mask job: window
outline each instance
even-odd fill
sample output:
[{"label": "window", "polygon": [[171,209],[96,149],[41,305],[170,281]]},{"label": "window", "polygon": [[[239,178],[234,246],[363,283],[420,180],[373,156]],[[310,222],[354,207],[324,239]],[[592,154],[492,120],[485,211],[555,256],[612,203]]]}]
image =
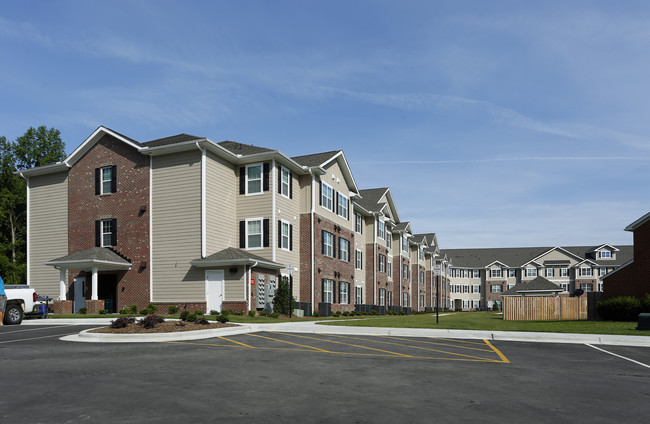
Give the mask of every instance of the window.
[{"label": "window", "polygon": [[355,231],[360,234],[362,234],[363,230],[363,219],[361,214],[360,213],[356,213],[355,216]]},{"label": "window", "polygon": [[112,193],[113,169],[112,167],[105,167],[101,169],[101,194],[105,194]]},{"label": "window", "polygon": [[463,309],[467,309],[469,306],[469,301],[467,300],[463,300]]},{"label": "window", "polygon": [[498,293],[502,292],[502,285],[500,284],[494,284],[496,285],[491,285],[491,292],[494,293]]},{"label": "window", "polygon": [[584,292],[589,292],[593,291],[593,284],[591,283],[582,283],[581,282],[580,287]]},{"label": "window", "polygon": [[423,247],[419,246],[418,249],[419,260],[422,261],[424,260],[424,251]]},{"label": "window", "polygon": [[560,285],[562,288],[564,293],[565,292],[569,292],[569,283],[561,283]]},{"label": "window", "polygon": [[287,222],[283,221],[279,221],[279,231],[280,235],[279,240],[279,247],[285,250],[292,250],[292,226]]},{"label": "window", "polygon": [[425,299],[424,295],[420,295],[420,308],[424,308],[425,304]]},{"label": "window", "polygon": [[419,276],[419,281],[420,283],[424,283],[424,272],[422,271],[420,271]]},{"label": "window", "polygon": [[478,300],[473,300],[472,303],[472,308],[474,309],[478,309],[480,306],[480,301]]},{"label": "window", "polygon": [[473,272],[473,277],[471,278],[480,278],[480,270],[476,269],[474,269]]},{"label": "window", "polygon": [[343,238],[339,238],[339,257],[342,261],[349,262],[350,260],[350,246],[349,241]]},{"label": "window", "polygon": [[463,269],[463,278],[469,278],[469,270],[465,269],[464,271]]},{"label": "window", "polygon": [[603,290],[603,284],[601,281],[599,284],[598,282],[597,289],[600,292],[604,291]]},{"label": "window", "polygon": [[408,265],[409,264],[403,264],[402,275],[403,275],[403,279],[407,279],[409,278]]},{"label": "window", "polygon": [[515,284],[507,284],[507,288],[508,290],[515,286]]},{"label": "window", "polygon": [[337,214],[346,220],[349,219],[349,201],[347,197],[338,192],[337,197]]},{"label": "window", "polygon": [[401,245],[402,251],[407,252],[408,252],[408,238],[405,236],[407,235],[402,235],[401,238]]},{"label": "window", "polygon": [[588,267],[581,267],[580,270],[580,276],[592,276],[592,268]]},{"label": "window", "polygon": [[385,223],[377,218],[377,237],[380,239],[385,239]]},{"label": "window", "polygon": [[256,219],[254,220],[247,220],[247,243],[246,248],[262,248],[262,241],[263,237],[262,230],[262,219]]},{"label": "window", "polygon": [[357,305],[363,304],[362,299],[362,287],[357,287],[359,286],[355,287],[355,304],[359,304]]},{"label": "window", "polygon": [[537,268],[526,268],[526,277],[536,277],[537,275]]},{"label": "window", "polygon": [[599,254],[600,258],[611,258],[611,252],[607,250],[602,250],[604,251],[600,251]]},{"label": "window", "polygon": [[599,276],[603,276],[607,274],[607,269],[603,267],[602,266],[599,270]]},{"label": "window", "polygon": [[284,167],[280,167],[280,193],[287,197],[291,197],[290,186],[291,182],[291,174],[289,170]]},{"label": "window", "polygon": [[339,303],[342,304],[348,304],[349,302],[349,284],[350,283],[341,281],[340,283],[339,281]]},{"label": "window", "polygon": [[491,269],[490,272],[490,277],[493,278],[501,278],[502,276],[502,270],[500,269]]},{"label": "window", "polygon": [[382,254],[379,254],[379,272],[386,272],[386,256]]},{"label": "window", "polygon": [[552,268],[546,268],[545,271],[545,276],[548,277],[553,277],[554,275],[554,269]]},{"label": "window", "polygon": [[403,293],[402,306],[404,307],[408,307],[409,303],[409,296],[407,292],[405,292]]},{"label": "window", "polygon": [[392,278],[392,263],[389,261],[388,260],[387,267],[387,271],[388,277]]},{"label": "window", "polygon": [[379,306],[385,306],[386,289],[384,288],[380,288],[379,291]]},{"label": "window", "polygon": [[458,284],[456,285],[455,286],[454,292],[457,293],[462,293],[461,285]]},{"label": "window", "polygon": [[333,195],[333,188],[327,184],[321,181],[321,193],[322,191],[321,200],[321,205],[325,208],[331,211],[334,211],[333,200],[334,196]]},{"label": "window", "polygon": [[387,294],[387,306],[392,306],[393,304],[393,300],[392,293],[393,295],[392,291],[388,291]]},{"label": "window", "polygon": [[262,167],[261,163],[256,165],[252,165],[246,166],[246,194],[257,194],[262,193]]},{"label": "window", "polygon": [[386,232],[386,245],[388,249],[391,249],[392,247],[392,233],[388,232]]},{"label": "window", "polygon": [[480,293],[480,285],[473,285],[472,288],[472,293]]},{"label": "window", "polygon": [[362,264],[362,251],[360,250],[355,250],[355,267],[357,270],[361,270],[363,269]]},{"label": "window", "polygon": [[101,220],[101,247],[108,247],[113,246],[113,234],[114,230],[113,225],[113,219]]},{"label": "window", "polygon": [[113,166],[109,166],[95,169],[95,195],[103,195],[117,192],[116,191],[116,167],[114,164]]},{"label": "window", "polygon": [[334,256],[334,252],[333,248],[334,244],[334,235],[328,232],[323,230],[322,233],[322,254],[326,256],[332,257]]},{"label": "window", "polygon": [[326,303],[333,303],[333,289],[334,281],[329,279],[323,279],[323,302]]},{"label": "window", "polygon": [[463,285],[462,287],[463,293],[469,293],[469,285]]},{"label": "window", "polygon": [[561,268],[560,271],[560,276],[563,277],[567,277],[568,275],[568,268]]},{"label": "window", "polygon": [[461,272],[463,272],[459,269],[455,269],[454,272],[455,277],[461,277]]},{"label": "window", "polygon": [[511,268],[509,269],[508,270],[508,278],[515,278],[516,276],[516,270],[512,268]]}]

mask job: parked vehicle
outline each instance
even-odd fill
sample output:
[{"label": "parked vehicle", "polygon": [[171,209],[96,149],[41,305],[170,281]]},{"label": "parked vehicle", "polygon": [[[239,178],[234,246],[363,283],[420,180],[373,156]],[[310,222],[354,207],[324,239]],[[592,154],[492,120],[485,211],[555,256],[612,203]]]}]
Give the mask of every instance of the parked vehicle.
[{"label": "parked vehicle", "polygon": [[31,288],[27,285],[5,285],[5,290],[7,297],[7,304],[5,312],[4,324],[9,325],[20,324],[25,313],[37,310],[41,302],[37,302],[37,295],[34,289]]}]

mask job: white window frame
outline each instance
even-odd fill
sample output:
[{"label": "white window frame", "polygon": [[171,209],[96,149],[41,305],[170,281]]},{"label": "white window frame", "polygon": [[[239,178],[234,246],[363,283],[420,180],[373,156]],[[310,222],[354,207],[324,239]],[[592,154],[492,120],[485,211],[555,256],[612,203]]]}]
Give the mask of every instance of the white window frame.
[{"label": "white window frame", "polygon": [[480,278],[480,270],[476,269],[472,270],[472,278]]},{"label": "white window frame", "polygon": [[[112,193],[112,183],[114,176],[112,170],[112,166],[109,166],[100,168],[100,194],[103,195]],[[106,179],[105,176],[105,171],[108,171],[110,178]],[[108,186],[107,190],[105,187],[106,183]]]},{"label": "white window frame", "polygon": [[339,281],[339,303],[342,304],[349,304],[349,289],[350,283],[342,281]]},{"label": "white window frame", "polygon": [[[281,171],[280,186],[281,195],[288,198],[290,197],[290,186],[291,174],[290,170],[286,168],[283,166],[281,166]],[[285,180],[286,177],[286,182]]]},{"label": "white window frame", "polygon": [[418,256],[420,261],[424,261],[424,250],[422,246],[418,246]]},{"label": "white window frame", "polygon": [[[284,250],[290,250],[290,223],[282,220],[281,223],[281,249]],[[285,232],[286,229],[286,234]]]},{"label": "white window frame", "polygon": [[403,292],[402,299],[402,306],[404,307],[408,307],[409,303],[409,293],[407,292]]},{"label": "white window frame", "polygon": [[328,279],[324,279],[323,282],[323,302],[332,304],[333,302],[333,292],[334,280]]},{"label": "white window frame", "polygon": [[385,300],[386,294],[386,289],[384,288],[380,288],[379,291],[379,306],[385,306],[386,298]]},{"label": "white window frame", "polygon": [[469,285],[465,284],[463,285],[462,286],[462,292],[466,294],[470,293],[469,292]]},{"label": "white window frame", "polygon": [[480,285],[477,284],[472,286],[472,293],[480,293]]},{"label": "white window frame", "polygon": [[[246,190],[245,195],[258,195],[263,194],[263,185],[264,171],[262,163],[246,165],[246,175],[245,173],[246,181],[245,188]],[[257,178],[251,179],[250,177],[249,170],[253,168],[259,168],[259,179]],[[259,191],[251,191],[250,188],[251,183],[255,182],[259,181]]]},{"label": "white window frame", "polygon": [[377,219],[377,237],[380,239],[385,240],[386,236],[385,235],[385,223],[378,218]]},{"label": "white window frame", "polygon": [[321,200],[322,207],[334,213],[334,191],[333,187],[326,183],[322,181],[321,186],[322,195]]},{"label": "white window frame", "polygon": [[360,286],[355,286],[355,304],[359,305],[362,304],[362,287]]},{"label": "white window frame", "polygon": [[502,278],[502,270],[499,268],[495,269],[490,269],[490,278]]},{"label": "white window frame", "polygon": [[603,291],[603,287],[605,285],[601,282],[600,281],[597,285],[597,291],[601,292]]},{"label": "white window frame", "polygon": [[342,194],[343,193],[338,192],[337,195],[337,212],[338,216],[342,217],[342,218],[347,220],[348,218],[349,201],[347,197]]},{"label": "white window frame", "polygon": [[516,276],[516,270],[513,268],[509,268],[508,271],[508,278],[515,278]]},{"label": "white window frame", "polygon": [[[264,232],[263,218],[251,218],[246,220],[246,250],[252,250],[263,249],[264,240],[264,236],[263,232]],[[257,233],[251,233],[250,229],[250,225],[255,222],[258,222],[260,227],[259,232],[259,246],[255,246],[251,245],[250,240],[250,236],[257,236]]]},{"label": "white window frame", "polygon": [[554,277],[554,268],[545,268],[545,277]]},{"label": "white window frame", "polygon": [[502,285],[500,284],[495,284],[490,286],[490,292],[493,293],[501,293],[503,289]]},{"label": "white window frame", "polygon": [[581,289],[585,292],[592,292],[593,290],[593,283],[581,283],[580,285],[580,289]]},{"label": "white window frame", "polygon": [[360,213],[356,213],[355,216],[355,230],[358,234],[362,234],[363,228],[363,218],[361,214]]},{"label": "white window frame", "polygon": [[409,279],[409,273],[408,269],[409,265],[407,264],[403,264],[402,267],[402,278],[405,279]]},{"label": "white window frame", "polygon": [[568,277],[569,273],[568,268],[560,268],[560,277]]},{"label": "white window frame", "polygon": [[569,292],[569,290],[570,284],[568,283],[560,283],[560,285],[563,290],[563,292]]},{"label": "white window frame", "polygon": [[420,271],[419,274],[419,283],[424,283],[424,271]]},{"label": "white window frame", "polygon": [[101,221],[101,247],[112,247],[112,237],[114,230],[112,227],[112,219],[105,219]]},{"label": "white window frame", "polygon": [[349,240],[339,237],[339,259],[346,262],[349,262],[350,258],[350,244]]},{"label": "white window frame", "polygon": [[355,269],[360,270],[364,269],[363,268],[362,251],[358,249],[355,249]]},{"label": "white window frame", "polygon": [[391,306],[393,305],[392,294],[393,294],[392,291],[387,291],[386,304],[387,306]]},{"label": "white window frame", "polygon": [[526,268],[526,277],[537,277],[538,275],[538,273],[537,268]]},{"label": "white window frame", "polygon": [[404,252],[408,253],[408,248],[409,244],[408,241],[408,237],[405,236],[407,235],[402,235],[401,244],[401,250]]},{"label": "white window frame", "polygon": [[392,278],[392,264],[390,260],[388,260],[387,263],[387,271],[388,277]]},{"label": "white window frame", "polygon": [[600,267],[599,270],[599,276],[601,276],[601,277],[607,274],[607,268],[605,267]]},{"label": "white window frame", "polygon": [[593,271],[591,267],[580,267],[579,274],[580,277],[593,276]]},{"label": "white window frame", "polygon": [[388,231],[386,231],[386,245],[388,249],[391,249],[392,247],[392,233]]},{"label": "white window frame", "polygon": [[334,257],[334,235],[324,230],[322,230],[322,236],[323,254],[326,256],[330,257]]},{"label": "white window frame", "polygon": [[611,259],[612,255],[610,251],[608,250],[603,250],[599,252],[599,257],[602,259]]},{"label": "white window frame", "polygon": [[377,255],[379,259],[378,263],[379,261],[378,267],[379,265],[379,272],[386,272],[386,256],[382,254]]}]

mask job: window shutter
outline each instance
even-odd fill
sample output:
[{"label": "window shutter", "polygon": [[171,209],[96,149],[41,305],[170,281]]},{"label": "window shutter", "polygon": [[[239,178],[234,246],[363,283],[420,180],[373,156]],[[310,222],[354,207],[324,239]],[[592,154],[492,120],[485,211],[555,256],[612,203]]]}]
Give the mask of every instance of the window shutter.
[{"label": "window shutter", "polygon": [[289,224],[289,250],[292,251],[292,231],[293,225]]},{"label": "window shutter", "polygon": [[319,182],[319,205],[322,206],[322,199],[323,195],[322,194],[323,189],[322,182]]},{"label": "window shutter", "polygon": [[263,222],[263,246],[265,247],[269,247],[269,219],[264,219]]},{"label": "window shutter", "polygon": [[246,182],[245,173],[245,167],[240,167],[239,172],[239,177],[240,175],[239,182],[239,194],[245,194],[245,186]]},{"label": "window shutter", "polygon": [[101,172],[101,168],[96,168],[95,171],[95,195],[100,195],[101,192],[100,189],[101,182],[100,178]]},{"label": "window shutter", "polygon": [[282,169],[281,165],[278,165],[277,168],[277,183],[278,181],[277,187],[278,193],[281,194],[282,192]]},{"label": "window shutter", "polygon": [[336,292],[337,294],[336,287],[337,287],[336,282],[335,280],[332,280],[332,304],[336,303],[336,297],[337,299]]},{"label": "window shutter", "polygon": [[263,191],[268,191],[269,189],[269,179],[270,169],[270,165],[268,162],[263,164]]},{"label": "window shutter", "polygon": [[332,256],[333,258],[337,258],[337,237],[334,235],[332,235],[332,251],[333,249]]},{"label": "window shutter", "polygon": [[279,219],[277,222],[278,228],[277,233],[278,241],[278,245],[277,243],[278,248],[282,248],[282,223]]},{"label": "window shutter", "polygon": [[338,214],[338,195],[336,191],[337,190],[333,190],[333,207],[332,212],[334,212]]},{"label": "window shutter", "polygon": [[289,198],[292,199],[293,180],[293,177],[291,171],[289,174]]},{"label": "window shutter", "polygon": [[325,281],[324,278],[321,282],[321,290],[322,298],[322,302],[325,302],[325,294],[324,287]]},{"label": "window shutter", "polygon": [[95,243],[96,247],[101,247],[101,222],[102,221],[98,220],[96,221],[95,222]]},{"label": "window shutter", "polygon": [[116,219],[112,219],[111,222],[112,231],[111,240],[111,245],[113,246],[117,246],[117,221]]},{"label": "window shutter", "polygon": [[242,249],[246,247],[246,230],[245,225],[246,225],[245,221],[241,220],[239,224],[239,228],[240,248],[242,248]]},{"label": "window shutter", "polygon": [[113,164],[111,174],[112,172],[111,191],[112,193],[116,193],[117,190],[116,189],[117,186],[116,181],[116,165],[114,165]]},{"label": "window shutter", "polygon": [[325,255],[325,232],[324,229],[321,233],[321,254]]}]

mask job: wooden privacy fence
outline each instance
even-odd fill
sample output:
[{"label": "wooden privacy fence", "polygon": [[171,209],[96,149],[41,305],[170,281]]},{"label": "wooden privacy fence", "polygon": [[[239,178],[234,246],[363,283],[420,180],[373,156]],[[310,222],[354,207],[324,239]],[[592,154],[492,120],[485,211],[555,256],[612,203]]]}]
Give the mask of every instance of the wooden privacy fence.
[{"label": "wooden privacy fence", "polygon": [[504,320],[537,320],[542,321],[565,320],[586,320],[588,317],[587,296],[575,297],[528,296],[524,297],[504,296],[504,307],[503,316]]}]

